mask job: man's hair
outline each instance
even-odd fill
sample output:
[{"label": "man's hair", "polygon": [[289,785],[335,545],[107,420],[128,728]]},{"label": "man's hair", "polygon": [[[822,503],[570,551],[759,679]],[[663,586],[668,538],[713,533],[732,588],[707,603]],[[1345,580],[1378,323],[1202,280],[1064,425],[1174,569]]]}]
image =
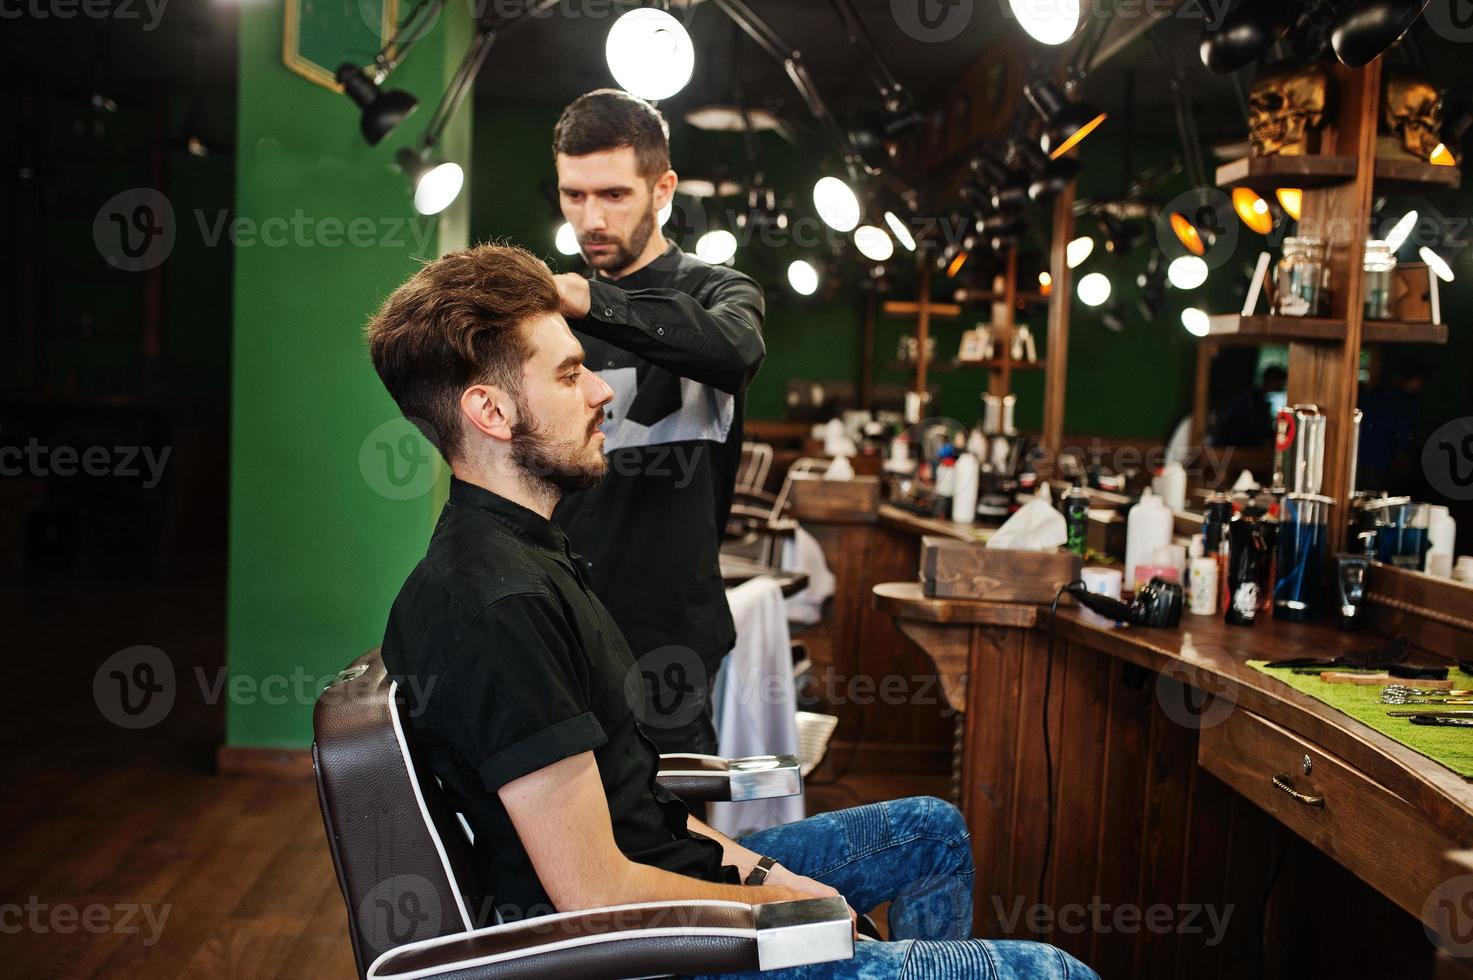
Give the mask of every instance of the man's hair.
[{"label": "man's hair", "polygon": [[661,113],[648,103],[626,92],[615,89],[600,89],[582,95],[566,107],[554,130],[553,155],[581,156],[628,146],[635,150],[637,173],[651,183],[670,168],[669,133],[668,126]]},{"label": "man's hair", "polygon": [[531,318],[560,312],[559,293],[547,265],[520,247],[484,244],[449,254],[423,267],[390,295],[365,329],[371,360],[381,380],[405,417],[418,424],[448,462],[461,453],[462,433],[459,404],[464,388],[477,383],[493,384],[519,398],[521,372],[532,351],[521,327]]}]

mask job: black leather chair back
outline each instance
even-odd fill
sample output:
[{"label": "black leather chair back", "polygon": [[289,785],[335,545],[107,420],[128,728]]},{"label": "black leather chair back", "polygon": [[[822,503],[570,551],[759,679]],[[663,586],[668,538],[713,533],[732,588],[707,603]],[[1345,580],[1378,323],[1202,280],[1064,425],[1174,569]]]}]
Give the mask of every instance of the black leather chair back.
[{"label": "black leather chair back", "polygon": [[321,811],[339,883],[346,903],[352,944],[360,979],[379,955],[405,943],[457,933],[485,924],[478,918],[489,905],[481,891],[468,839],[427,764],[416,755],[407,711],[385,671],[378,648],[355,660],[319,697],[315,707],[313,757]]}]

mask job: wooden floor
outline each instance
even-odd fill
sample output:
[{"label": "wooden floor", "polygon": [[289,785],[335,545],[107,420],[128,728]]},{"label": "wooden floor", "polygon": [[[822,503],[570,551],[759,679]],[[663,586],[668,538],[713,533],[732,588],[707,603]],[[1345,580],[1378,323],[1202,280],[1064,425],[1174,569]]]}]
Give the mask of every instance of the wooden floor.
[{"label": "wooden floor", "polygon": [[[107,655],[142,642],[164,649],[181,672],[217,669],[222,660],[223,598],[218,583],[165,590],[107,586],[0,591],[0,621],[20,625],[14,646],[6,649],[10,682],[1,727],[6,794],[0,801],[0,930],[0,977],[354,977],[344,905],[334,879],[313,788],[309,781],[216,775],[212,759],[224,727],[219,707],[180,700],[167,720],[145,733],[124,732],[103,720],[91,696],[92,675]],[[859,772],[858,761],[839,784],[823,785],[836,774],[820,769],[808,795],[813,812],[919,792],[945,793],[946,777]]]}]

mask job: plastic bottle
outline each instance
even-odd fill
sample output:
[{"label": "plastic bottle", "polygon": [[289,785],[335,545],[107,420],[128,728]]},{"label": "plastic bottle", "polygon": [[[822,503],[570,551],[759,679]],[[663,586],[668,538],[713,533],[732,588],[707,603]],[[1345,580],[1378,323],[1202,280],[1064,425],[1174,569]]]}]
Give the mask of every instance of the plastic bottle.
[{"label": "plastic bottle", "polygon": [[1164,500],[1167,507],[1173,510],[1185,510],[1187,486],[1187,475],[1181,462],[1173,461],[1167,463],[1153,479],[1153,488]]},{"label": "plastic bottle", "polygon": [[1430,572],[1434,564],[1433,560],[1434,556],[1447,556],[1446,565],[1450,570],[1454,553],[1456,537],[1456,520],[1451,517],[1448,506],[1441,505],[1431,505],[1430,510],[1428,528],[1428,538],[1430,546],[1426,556],[1426,567]]},{"label": "plastic bottle", "polygon": [[1137,566],[1148,565],[1156,547],[1172,543],[1174,521],[1172,513],[1163,500],[1147,489],[1142,494],[1138,503],[1130,510],[1127,521],[1125,564],[1125,582],[1134,591],[1141,583],[1136,582]]},{"label": "plastic bottle", "polygon": [[976,516],[980,479],[980,466],[976,457],[970,452],[964,452],[958,457],[954,468],[955,472],[951,516],[953,522],[969,524],[973,522]]}]

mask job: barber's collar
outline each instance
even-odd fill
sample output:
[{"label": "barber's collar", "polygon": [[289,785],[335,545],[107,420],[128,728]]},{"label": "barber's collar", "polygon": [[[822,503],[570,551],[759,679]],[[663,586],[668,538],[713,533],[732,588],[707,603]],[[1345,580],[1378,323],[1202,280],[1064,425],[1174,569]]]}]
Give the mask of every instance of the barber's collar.
[{"label": "barber's collar", "polygon": [[533,511],[502,496],[477,485],[452,477],[448,499],[451,504],[467,507],[488,514],[513,533],[533,543],[560,553],[567,551],[566,537],[552,522]]}]

